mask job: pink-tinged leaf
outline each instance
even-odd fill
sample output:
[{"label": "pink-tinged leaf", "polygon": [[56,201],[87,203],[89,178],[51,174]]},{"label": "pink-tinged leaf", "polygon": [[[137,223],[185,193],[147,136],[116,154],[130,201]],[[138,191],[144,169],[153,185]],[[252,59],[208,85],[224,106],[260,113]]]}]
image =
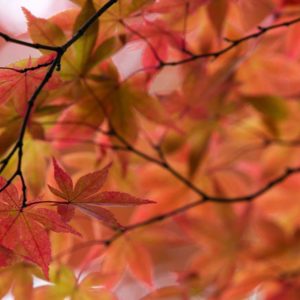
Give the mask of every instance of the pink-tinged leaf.
[{"label": "pink-tinged leaf", "polygon": [[[51,254],[50,243],[48,235],[46,231],[36,222],[32,222],[24,212],[14,212],[15,215],[0,219],[0,244],[5,247],[11,250],[16,251],[16,253],[37,264],[41,267],[46,277],[48,277],[48,267],[51,260]],[[12,215],[12,212],[6,214],[8,215]]]},{"label": "pink-tinged leaf", "polygon": [[72,201],[76,200],[77,199],[81,200],[87,197],[96,193],[103,185],[107,178],[109,170],[111,163],[107,166],[99,171],[82,176],[76,183],[74,190]]},{"label": "pink-tinged leaf", "polygon": [[[103,285],[103,284],[109,275],[104,274],[101,272],[91,272],[81,281],[80,286],[84,288],[87,288],[95,286],[99,286]],[[99,253],[96,255],[99,256]]]},{"label": "pink-tinged leaf", "polygon": [[40,226],[36,223],[31,222],[24,216],[19,218],[21,230],[20,234],[21,232],[20,240],[25,251],[24,256],[41,267],[47,279],[48,277],[49,269],[49,265],[51,261],[51,247],[49,237],[46,231]]},{"label": "pink-tinged leaf", "polygon": [[180,286],[168,286],[157,289],[149,294],[148,294],[139,300],[161,300],[166,299],[164,300],[171,299],[180,299],[184,300],[188,299],[186,293],[182,287]]},{"label": "pink-tinged leaf", "polygon": [[[22,200],[19,197],[18,192],[16,188],[13,184],[10,184],[10,185],[6,187],[6,189],[1,192],[0,195],[0,202],[3,203],[4,203],[10,206],[10,208],[19,209],[22,204]],[[1,187],[5,186],[6,182],[6,180],[2,177],[0,177],[0,187]]]},{"label": "pink-tinged leaf", "polygon": [[[48,277],[48,269],[51,258],[51,250],[48,230],[59,232],[68,232],[79,235],[73,228],[63,222],[59,215],[54,212],[47,209],[41,209],[30,206],[24,207],[22,201],[19,196],[16,187],[11,183],[0,195],[0,246],[7,248],[18,255],[39,265],[42,269],[47,279]],[[7,182],[0,176],[0,183],[2,187]]]},{"label": "pink-tinged leaf", "polygon": [[27,213],[30,217],[43,225],[44,225],[45,229],[48,229],[57,232],[68,232],[80,236],[80,234],[69,225],[64,222],[58,214],[50,210],[42,208],[38,208],[38,209],[33,210],[33,212],[27,212]]},{"label": "pink-tinged leaf", "polygon": [[58,204],[57,207],[57,211],[61,217],[63,221],[68,222],[74,217],[75,209],[76,208],[72,205],[68,203],[64,204]]},{"label": "pink-tinged leaf", "polygon": [[[181,51],[184,44],[184,40],[181,34],[175,31],[170,29],[165,22],[158,18],[153,21],[148,21],[143,23],[138,24],[134,24],[129,28],[131,28],[139,32],[143,32],[143,36],[147,41],[142,54],[142,62],[145,67],[151,67],[159,65],[159,59],[165,61],[167,60],[169,54],[169,50],[172,48]],[[133,34],[133,39],[137,39],[137,36]]]},{"label": "pink-tinged leaf", "polygon": [[[0,70],[0,104],[4,103],[11,99],[14,101],[15,108],[19,115],[23,116],[26,110],[27,106],[27,102],[43,79],[47,71],[47,67],[43,67],[32,70],[25,72],[18,72],[15,70],[21,70],[25,68],[28,68],[49,63],[54,60],[55,56],[52,54],[43,56],[37,59],[30,59],[23,60],[8,66],[13,69],[4,69]],[[60,84],[60,80],[58,76],[54,74],[50,79],[46,85],[44,90],[51,90],[58,87]]]},{"label": "pink-tinged leaf", "polygon": [[68,201],[69,201],[72,199],[73,191],[73,183],[71,177],[61,168],[59,166],[54,158],[53,159],[54,171],[54,175],[56,182],[58,185],[60,189],[65,196]]},{"label": "pink-tinged leaf", "polygon": [[48,277],[48,267],[51,260],[51,251],[49,237],[47,231],[41,226],[36,222],[31,219],[25,212],[18,213],[14,216],[10,216],[5,218],[0,221],[0,244],[8,249],[16,251],[17,254],[35,263],[41,267],[47,279]]},{"label": "pink-tinged leaf", "polygon": [[83,203],[79,203],[81,204],[76,204],[76,208],[77,207],[84,213],[97,219],[102,222],[106,225],[114,229],[123,228],[123,226],[118,223],[118,222],[114,216],[111,212],[101,207],[89,204]]},{"label": "pink-tinged leaf", "polygon": [[[143,53],[142,59],[143,65],[146,68],[153,68],[155,71],[155,67],[159,65],[159,63],[158,58],[162,60],[167,60],[167,53],[168,47],[165,40],[161,38],[162,39],[154,39],[156,40],[152,42],[152,48],[148,47],[146,47]],[[155,53],[153,49],[155,49]]]},{"label": "pink-tinged leaf", "polygon": [[109,191],[105,191],[85,199],[82,201],[85,202],[92,203],[93,205],[114,206],[131,206],[147,204],[153,204],[157,202],[153,201],[136,197],[126,193],[121,192]]},{"label": "pink-tinged leaf", "polygon": [[[143,245],[130,241],[130,251],[128,257],[128,261],[129,267],[134,276],[145,283],[150,286],[153,286],[153,264],[149,253],[145,247]],[[138,259],[136,258],[140,257],[143,259]]]},{"label": "pink-tinged leaf", "polygon": [[57,123],[52,129],[50,133],[50,137],[55,141],[55,147],[62,148],[70,148],[79,141],[93,139],[96,130],[100,126],[104,119],[103,111],[99,105],[99,103],[90,99],[89,97],[85,98],[81,99],[78,99],[78,101],[63,111],[59,118]]}]

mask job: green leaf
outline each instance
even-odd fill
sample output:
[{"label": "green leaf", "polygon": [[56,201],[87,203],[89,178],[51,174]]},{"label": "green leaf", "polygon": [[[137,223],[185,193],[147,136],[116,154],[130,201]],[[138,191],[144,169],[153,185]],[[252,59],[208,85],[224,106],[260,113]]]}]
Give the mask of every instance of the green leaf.
[{"label": "green leaf", "polygon": [[50,271],[50,276],[51,282],[55,284],[50,288],[49,292],[49,296],[52,296],[54,300],[55,299],[59,299],[64,298],[71,294],[72,294],[73,290],[76,285],[76,278],[73,273],[70,269],[64,266],[61,266],[57,268],[51,268]]},{"label": "green leaf", "polygon": [[[93,49],[95,45],[98,34],[99,25],[99,21],[97,19],[88,29],[85,33],[79,40],[75,42],[74,47],[76,54],[76,61],[75,63],[79,70],[82,71],[84,70],[85,66],[91,55]],[[92,0],[87,0],[76,20],[74,25],[73,34],[76,34],[81,27],[85,24],[88,19],[96,13],[96,11]]]},{"label": "green leaf", "polygon": [[274,96],[263,95],[261,96],[245,97],[244,100],[248,102],[250,104],[259,112],[275,121],[280,121],[285,119],[288,115],[288,109],[286,104],[284,100],[280,97]]},{"label": "green leaf", "polygon": [[86,72],[88,71],[98,63],[108,58],[118,51],[123,45],[121,41],[121,36],[116,36],[118,37],[111,37],[107,39],[97,47],[92,56],[89,60],[85,69],[85,73]]},{"label": "green leaf", "polygon": [[228,4],[227,0],[220,0],[218,1],[210,1],[207,8],[209,17],[212,24],[218,35],[218,37],[221,37],[222,33],[223,27],[228,10]]},{"label": "green leaf", "polygon": [[114,128],[120,136],[123,136],[128,142],[133,143],[136,141],[138,134],[138,124],[134,110],[133,111],[132,100],[130,94],[124,93],[124,89],[119,89],[114,95],[111,100],[113,104],[113,108],[110,116],[110,120]]},{"label": "green leaf", "polygon": [[[36,17],[30,13],[30,11],[25,8],[22,8],[28,23],[28,29],[31,39],[36,43],[44,44],[52,46],[61,46],[66,42],[66,38],[64,33],[60,27],[50,21],[46,19]],[[45,53],[45,49],[40,51]]]},{"label": "green leaf", "polygon": [[0,148],[0,156],[1,156],[6,153],[11,146],[16,142],[18,138],[21,125],[21,120],[19,119],[7,125],[4,129],[0,131],[0,141],[1,139]]}]

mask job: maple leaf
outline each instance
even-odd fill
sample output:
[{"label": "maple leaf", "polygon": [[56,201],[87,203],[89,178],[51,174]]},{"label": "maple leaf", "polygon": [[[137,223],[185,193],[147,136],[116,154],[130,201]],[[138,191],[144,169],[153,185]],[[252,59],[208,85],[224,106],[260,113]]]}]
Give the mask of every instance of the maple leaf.
[{"label": "maple leaf", "polygon": [[254,27],[255,26],[256,26],[266,18],[274,9],[274,2],[270,0],[242,0],[237,2],[238,8],[239,6],[240,17],[241,23],[245,29],[249,29]]},{"label": "maple leaf", "polygon": [[[60,216],[53,211],[43,208],[34,208],[33,205],[25,207],[23,206],[22,199],[19,195],[16,187],[11,183],[0,195],[0,244],[3,249],[8,249],[13,251],[17,254],[34,263],[41,267],[46,277],[48,278],[48,270],[51,259],[51,248],[48,231],[51,230],[57,232],[67,232],[79,235],[73,228],[61,220]],[[4,186],[7,182],[0,176],[0,187]],[[9,250],[7,258],[11,255]],[[5,253],[3,250],[2,252],[3,256]]]},{"label": "maple leaf", "polygon": [[29,263],[25,262],[18,262],[9,267],[1,268],[0,273],[0,296],[3,300],[8,292],[11,292],[13,299],[18,300],[24,299],[24,295],[26,295],[27,299],[32,299],[32,293],[34,288],[33,285],[33,274],[39,278],[43,278],[42,274],[37,270],[35,266]]},{"label": "maple leaf", "polygon": [[93,272],[86,274],[84,278],[79,275],[76,276],[73,271],[69,268],[65,266],[60,266],[58,267],[51,268],[50,277],[52,285],[46,285],[42,286],[34,291],[36,298],[33,299],[65,299],[67,298],[75,300],[76,299],[95,299],[116,300],[116,297],[107,289],[103,285],[103,283],[105,276],[98,272]]},{"label": "maple leaf", "polygon": [[[153,263],[151,255],[148,250],[141,241],[137,241],[135,236],[134,240],[132,234],[127,234],[120,238],[108,248],[103,258],[103,262],[101,267],[103,273],[108,275],[105,281],[106,286],[111,288],[117,284],[126,269],[130,270],[131,274],[137,279],[145,284],[150,287],[153,286]],[[143,261],[138,261],[136,258],[140,256],[143,257]]]},{"label": "maple leaf", "polygon": [[121,226],[110,211],[101,207],[102,206],[131,206],[154,203],[156,202],[150,200],[139,198],[123,192],[110,191],[98,192],[101,188],[107,178],[111,164],[98,171],[84,175],[85,176],[80,177],[74,186],[72,179],[58,164],[55,159],[53,159],[54,171],[54,176],[59,189],[53,187],[48,185],[52,193],[65,201],[58,204],[58,212],[62,217],[64,221],[70,221],[74,215],[75,208],[77,208],[84,213],[101,221],[106,225],[113,228],[121,228]]},{"label": "maple leaf", "polygon": [[[37,59],[28,59],[20,61],[12,65],[5,69],[0,70],[0,104],[5,103],[12,98],[15,108],[20,115],[23,116],[26,110],[28,101],[34,92],[37,87],[42,81],[48,69],[44,67],[36,68],[30,71],[30,68],[37,66],[44,66],[51,63],[56,55],[54,54],[43,56]],[[47,83],[44,90],[50,90],[55,88],[59,86],[60,82],[58,76],[54,75]],[[27,69],[27,71],[23,72],[22,69]]]}]

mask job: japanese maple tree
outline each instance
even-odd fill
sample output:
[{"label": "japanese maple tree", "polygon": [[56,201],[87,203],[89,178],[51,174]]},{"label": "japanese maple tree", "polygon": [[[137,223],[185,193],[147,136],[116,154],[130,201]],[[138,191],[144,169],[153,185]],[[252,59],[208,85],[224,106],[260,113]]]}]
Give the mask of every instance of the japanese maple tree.
[{"label": "japanese maple tree", "polygon": [[[300,98],[300,0],[70,0],[70,8],[45,19],[33,14],[24,3],[23,12],[28,24],[21,37],[7,30],[4,23],[0,30],[0,52],[10,43],[17,48],[33,50],[32,54],[0,68],[0,298],[11,292],[15,299],[183,299],[239,300],[243,299],[298,300],[300,296],[300,158],[299,102]],[[37,286],[38,278],[45,281]]]}]

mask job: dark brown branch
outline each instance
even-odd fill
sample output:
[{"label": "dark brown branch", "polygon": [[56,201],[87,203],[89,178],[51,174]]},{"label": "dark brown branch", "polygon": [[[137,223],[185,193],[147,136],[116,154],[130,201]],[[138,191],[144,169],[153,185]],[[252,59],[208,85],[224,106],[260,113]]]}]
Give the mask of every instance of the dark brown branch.
[{"label": "dark brown branch", "polygon": [[0,67],[0,70],[6,70],[13,71],[19,73],[27,73],[27,72],[36,70],[42,68],[50,66],[53,62],[55,60],[52,60],[52,61],[41,64],[36,65],[36,66],[24,68],[5,67]]},{"label": "dark brown branch", "polygon": [[108,247],[116,240],[122,236],[126,233],[142,227],[150,225],[166,220],[176,216],[200,205],[210,202],[220,203],[227,204],[246,202],[250,202],[266,193],[271,189],[284,181],[293,174],[300,173],[300,166],[295,168],[288,168],[284,173],[265,185],[265,186],[259,189],[255,192],[244,196],[232,198],[211,197],[203,198],[197,200],[165,213],[160,214],[153,217],[137,223],[124,227],[123,230],[116,233],[107,239],[98,240],[94,240],[82,243],[63,252],[57,255],[56,259],[64,255],[64,254],[83,249],[92,245],[102,245]]},{"label": "dark brown branch", "polygon": [[146,43],[150,49],[153,55],[159,64],[159,65],[163,65],[164,63],[162,59],[161,59],[154,46],[149,42],[147,38],[143,36],[140,32],[132,28],[122,20],[118,21],[128,30],[132,33],[138,37]]},{"label": "dark brown branch", "polygon": [[18,176],[20,177],[22,186],[23,198],[22,208],[27,207],[27,196],[26,191],[27,189],[25,179],[22,171],[23,149],[23,143],[26,130],[29,120],[32,111],[37,98],[44,87],[52,76],[55,70],[60,68],[60,62],[62,57],[67,49],[73,45],[88,29],[99,17],[115,3],[118,1],[116,0],[110,0],[97,11],[78,31],[68,42],[61,47],[55,47],[29,43],[12,38],[6,35],[7,34],[0,33],[0,36],[7,41],[26,46],[38,49],[51,50],[57,52],[57,56],[51,64],[45,76],[30,98],[27,105],[27,109],[24,118],[20,131],[18,139],[15,145],[5,158],[1,161],[0,174],[1,174],[8,164],[13,155],[17,152],[18,158],[17,168],[15,173],[14,173],[3,187],[1,187],[0,192],[2,191]]},{"label": "dark brown branch", "polygon": [[[207,202],[229,203],[244,202],[249,202],[264,194],[285,180],[293,174],[300,172],[300,167],[296,168],[288,168],[284,173],[268,183],[257,191],[248,195],[238,197],[224,198],[210,196],[200,190],[170,166],[162,156],[158,159],[152,157],[142,152],[126,142],[122,137],[117,135],[119,139],[126,146],[128,150],[145,159],[159,165],[167,170],[194,191],[202,197],[200,199],[173,210],[138,223],[126,227],[124,231],[118,232],[109,239],[100,242],[107,246],[126,232],[170,218]],[[13,155],[18,152],[18,164],[16,173],[7,182],[6,186],[8,186],[16,176],[20,176],[23,188],[23,207],[26,207],[26,187],[24,178],[22,173],[23,141],[30,114],[33,108],[36,99],[45,85],[49,80],[54,72],[56,67],[59,66],[60,60],[66,50],[84,34],[91,24],[92,24],[110,7],[118,0],[110,0],[93,15],[78,31],[67,43],[60,47],[55,47],[25,42],[10,37],[0,32],[0,36],[7,41],[34,48],[54,51],[58,52],[56,58],[51,64],[50,67],[43,80],[34,93],[28,102],[28,106],[21,129],[18,140],[16,144],[7,156],[1,163],[2,165],[0,171],[4,169]],[[240,44],[251,39],[257,38],[267,32],[281,27],[288,26],[300,22],[300,17],[287,22],[281,23],[267,27],[260,27],[257,32],[249,35],[237,40],[233,40],[227,39],[230,45],[218,51],[209,53],[192,55],[185,59],[177,61],[164,62],[158,61],[164,66],[173,66],[189,62],[200,58],[209,57],[217,57],[225,53]],[[116,132],[112,133],[116,136]]]},{"label": "dark brown branch", "polygon": [[[212,196],[201,190],[197,187],[187,178],[186,178],[174,169],[166,160],[162,151],[160,147],[155,148],[159,156],[159,159],[151,156],[143,152],[132,145],[127,141],[112,128],[109,132],[101,131],[103,134],[115,136],[124,146],[112,145],[103,145],[115,150],[128,151],[140,157],[161,167],[170,173],[181,182],[201,197],[201,202],[210,201],[224,203],[231,203],[249,201],[254,198],[258,197],[266,192],[276,185],[283,181],[292,174],[300,172],[300,168],[287,168],[285,172],[280,176],[276,178],[268,183],[262,188],[251,194],[243,196],[229,198],[219,197]],[[101,146],[101,143],[99,144],[93,141],[83,140],[78,140],[78,142],[88,143]],[[99,132],[99,128],[92,127],[92,128]],[[85,124],[76,122],[77,126],[79,124],[85,126]],[[76,140],[70,139],[71,142]],[[266,145],[264,144],[259,146]]]},{"label": "dark brown branch", "polygon": [[61,47],[64,51],[65,51],[80,38],[97,19],[104,13],[113,5],[119,1],[117,0],[110,0],[105,4],[92,16],[86,21],[72,38]]},{"label": "dark brown branch", "polygon": [[211,57],[216,58],[226,53],[232,49],[245,42],[259,37],[270,31],[276,30],[276,29],[284,27],[288,27],[292,25],[300,22],[300,17],[291,20],[266,27],[263,27],[259,26],[257,31],[255,33],[242,37],[243,38],[233,40],[228,38],[225,38],[226,41],[230,43],[230,45],[220,50],[214,52],[198,54],[194,54],[187,58],[181,59],[183,60],[165,62],[161,62],[159,67],[164,66],[176,66],[182,64],[188,63],[198,59]]},{"label": "dark brown branch", "polygon": [[42,81],[36,89],[31,97],[28,102],[27,108],[21,128],[17,143],[15,145],[6,158],[2,161],[2,165],[0,169],[0,174],[5,169],[11,158],[17,151],[18,155],[18,162],[16,171],[14,174],[0,190],[0,192],[4,190],[13,180],[16,176],[20,177],[22,185],[23,197],[23,207],[26,207],[27,197],[26,191],[27,189],[23,173],[22,172],[23,147],[24,137],[31,113],[36,99],[44,87],[50,79],[56,67],[60,60],[60,56],[58,55],[52,63],[50,67]]},{"label": "dark brown branch", "polygon": [[58,47],[47,45],[36,43],[32,43],[10,37],[10,36],[4,33],[0,32],[0,37],[1,37],[7,42],[9,42],[24,46],[40,50],[46,50],[58,52]]},{"label": "dark brown branch", "polygon": [[155,158],[143,152],[136,148],[127,141],[113,129],[111,129],[112,135],[114,135],[119,141],[123,143],[123,145],[127,147],[128,151],[129,151],[144,159],[153,163],[160,166],[169,172],[175,177],[189,188],[195,192],[195,193],[204,198],[208,198],[208,195],[193,184],[190,180],[186,178],[178,172],[162,157],[162,153],[159,153],[160,159]]}]

